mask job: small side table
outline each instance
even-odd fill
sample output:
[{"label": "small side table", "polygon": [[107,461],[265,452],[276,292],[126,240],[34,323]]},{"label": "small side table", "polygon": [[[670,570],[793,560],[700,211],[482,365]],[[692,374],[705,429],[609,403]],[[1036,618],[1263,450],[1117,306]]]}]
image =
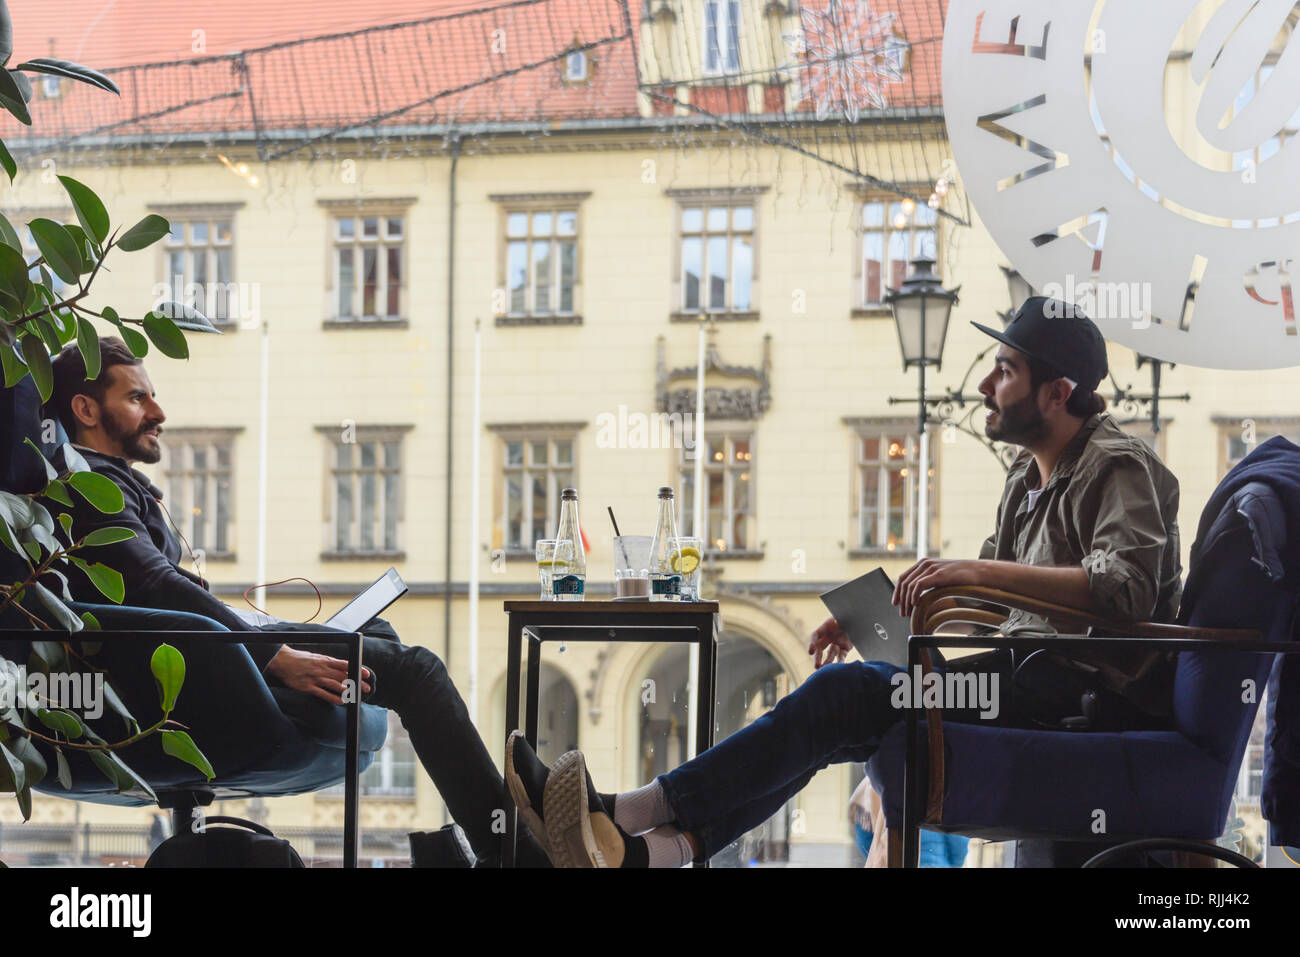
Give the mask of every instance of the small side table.
[{"label": "small side table", "polygon": [[[506,701],[506,733],[520,727],[520,684],[524,637],[528,640],[526,712],[522,729],[532,747],[537,747],[538,707],[542,642],[550,641],[581,642],[684,642],[696,644],[699,678],[693,705],[697,710],[696,754],[706,751],[713,743],[718,621],[718,602],[709,601],[687,602],[561,601],[504,601],[509,623],[508,662]],[[502,856],[502,867],[514,867],[518,813],[510,802]]]}]

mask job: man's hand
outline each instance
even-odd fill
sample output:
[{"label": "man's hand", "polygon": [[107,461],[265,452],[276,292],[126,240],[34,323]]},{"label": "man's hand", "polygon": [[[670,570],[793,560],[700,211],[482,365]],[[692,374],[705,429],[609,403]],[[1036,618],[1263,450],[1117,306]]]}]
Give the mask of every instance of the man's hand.
[{"label": "man's hand", "polygon": [[849,651],[853,650],[852,642],[839,625],[834,617],[830,617],[812,632],[808,653],[815,656],[815,670],[831,662],[842,662]]},{"label": "man's hand", "polygon": [[923,592],[935,587],[951,585],[971,585],[990,584],[985,562],[981,560],[961,560],[923,559],[901,575],[896,585],[892,600],[903,616],[910,617]]},{"label": "man's hand", "polygon": [[[340,705],[344,703],[342,699],[343,682],[347,677],[347,661],[293,648],[284,644],[265,669],[290,688],[307,692],[332,704]],[[371,687],[367,680],[371,675],[371,671],[363,666],[361,691],[363,695],[370,691]]]}]

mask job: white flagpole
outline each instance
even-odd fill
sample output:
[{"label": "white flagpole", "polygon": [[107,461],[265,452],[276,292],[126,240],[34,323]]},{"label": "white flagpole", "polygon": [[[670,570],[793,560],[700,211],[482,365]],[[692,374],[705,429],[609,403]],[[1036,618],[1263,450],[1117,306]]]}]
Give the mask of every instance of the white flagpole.
[{"label": "white flagpole", "polygon": [[[699,325],[697,355],[695,442],[693,513],[693,535],[701,539],[703,552],[708,546],[708,531],[706,527],[704,461],[708,448],[705,436],[705,379],[707,348],[706,319],[702,317]],[[696,746],[699,710],[695,701],[699,678],[699,665],[695,646],[688,646],[688,719],[686,751],[688,760],[696,756]]]},{"label": "white flagpole", "polygon": [[268,461],[269,435],[269,323],[264,318],[261,325],[261,354],[259,412],[259,445],[256,566],[255,574],[258,585],[254,593],[256,606],[265,610],[265,583],[267,579],[267,517],[269,465]]},{"label": "white flagpole", "polygon": [[480,516],[481,376],[481,321],[476,317],[474,329],[474,358],[472,420],[471,473],[469,556],[469,653],[468,705],[471,721],[477,726],[478,710],[479,618],[479,528]]}]

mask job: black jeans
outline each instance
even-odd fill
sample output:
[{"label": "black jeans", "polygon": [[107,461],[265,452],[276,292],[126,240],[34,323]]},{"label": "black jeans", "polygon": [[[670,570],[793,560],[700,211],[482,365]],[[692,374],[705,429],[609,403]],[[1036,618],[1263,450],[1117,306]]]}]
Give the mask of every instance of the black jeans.
[{"label": "black jeans", "polygon": [[[359,629],[363,636],[362,663],[372,672],[370,693],[363,698],[364,702],[395,711],[410,736],[411,745],[479,859],[499,860],[505,819],[515,809],[503,781],[472,722],[467,709],[440,658],[426,647],[404,645],[388,622],[378,616]],[[524,827],[519,830],[516,859],[520,867],[550,867],[540,846]],[[263,627],[263,631],[312,631],[329,630],[315,624],[279,623]],[[341,658],[345,657],[345,646],[302,645],[300,649]]]}]

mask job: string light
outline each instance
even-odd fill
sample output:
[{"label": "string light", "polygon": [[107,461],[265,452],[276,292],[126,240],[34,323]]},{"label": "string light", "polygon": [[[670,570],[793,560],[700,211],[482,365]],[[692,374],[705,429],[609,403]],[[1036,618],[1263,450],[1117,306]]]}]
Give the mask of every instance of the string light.
[{"label": "string light", "polygon": [[255,175],[251,175],[248,165],[244,163],[235,164],[229,159],[225,155],[217,154],[217,158],[235,175],[244,179],[248,182],[250,186],[255,187],[259,185],[259,178]]}]

